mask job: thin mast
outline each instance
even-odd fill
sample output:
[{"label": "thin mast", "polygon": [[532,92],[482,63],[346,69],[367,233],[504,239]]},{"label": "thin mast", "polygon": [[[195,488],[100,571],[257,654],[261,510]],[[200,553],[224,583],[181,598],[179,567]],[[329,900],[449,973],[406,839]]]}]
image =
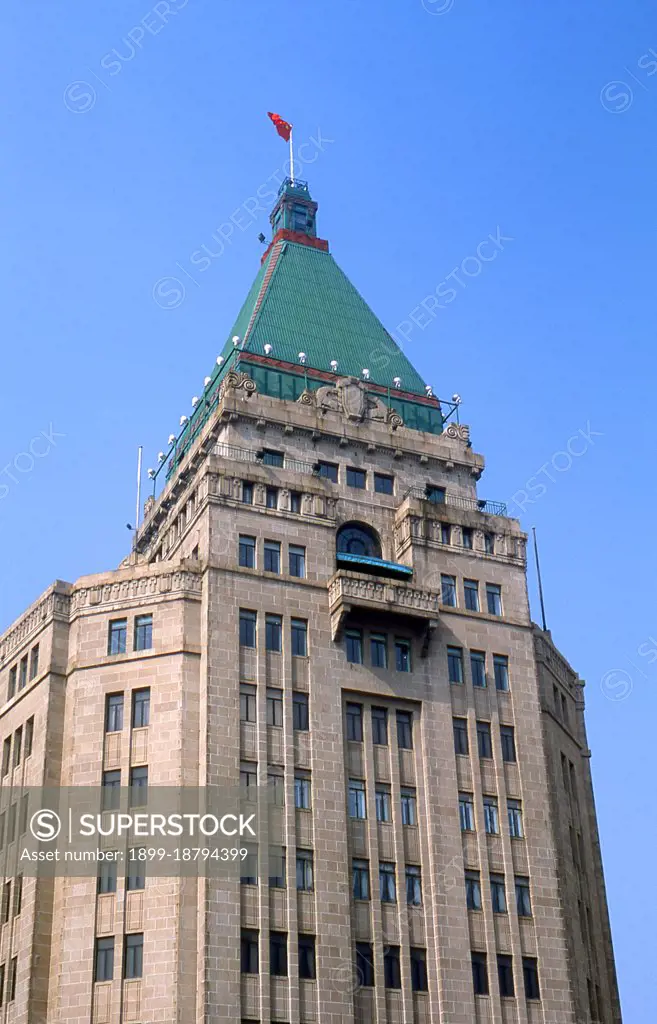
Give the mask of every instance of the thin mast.
[{"label": "thin mast", "polygon": [[540,601],[543,631],[547,631],[546,617],[540,565],[537,541],[536,528],[532,526],[535,557]]}]

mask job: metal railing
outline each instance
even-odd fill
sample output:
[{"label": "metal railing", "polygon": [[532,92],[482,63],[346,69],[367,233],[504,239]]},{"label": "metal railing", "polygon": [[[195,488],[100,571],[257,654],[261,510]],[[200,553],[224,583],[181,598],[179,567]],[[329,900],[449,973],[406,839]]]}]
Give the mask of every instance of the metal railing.
[{"label": "metal railing", "polygon": [[438,505],[445,504],[450,506],[467,510],[477,511],[492,515],[507,516],[507,507],[505,503],[501,502],[488,501],[484,499],[474,499],[445,492],[439,495],[438,493],[430,494],[424,489],[417,487],[411,487],[405,493],[404,497],[412,497]]},{"label": "metal railing", "polygon": [[284,454],[282,466],[277,467],[274,463],[266,461],[264,452],[240,447],[221,442],[217,442],[214,446],[212,453],[231,460],[266,465],[272,468],[282,468],[305,474],[315,474],[315,468],[314,464],[290,458]]}]

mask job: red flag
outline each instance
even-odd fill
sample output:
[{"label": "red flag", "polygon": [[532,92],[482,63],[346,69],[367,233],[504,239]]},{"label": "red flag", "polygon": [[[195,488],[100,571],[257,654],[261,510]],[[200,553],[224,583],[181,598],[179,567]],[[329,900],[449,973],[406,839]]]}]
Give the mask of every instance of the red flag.
[{"label": "red flag", "polygon": [[268,115],[276,128],[278,134],[287,142],[289,142],[292,129],[293,126],[282,118],[277,113],[268,112]]}]

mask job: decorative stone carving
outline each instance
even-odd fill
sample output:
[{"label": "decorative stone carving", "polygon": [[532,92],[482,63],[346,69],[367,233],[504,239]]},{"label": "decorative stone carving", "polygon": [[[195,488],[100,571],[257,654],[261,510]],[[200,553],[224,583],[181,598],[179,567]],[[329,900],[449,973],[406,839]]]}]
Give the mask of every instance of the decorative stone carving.
[{"label": "decorative stone carving", "polygon": [[470,438],[470,433],[469,426],[454,423],[450,423],[443,432],[446,437],[466,442],[469,442]]},{"label": "decorative stone carving", "polygon": [[144,517],[147,517],[150,513],[152,509],[156,504],[154,496],[151,495],[145,500],[143,512],[144,512]]},{"label": "decorative stone carving", "polygon": [[228,390],[240,390],[244,392],[244,397],[248,398],[258,389],[254,380],[245,372],[230,371],[226,374],[221,383],[219,391],[219,401],[221,402],[225,396]]},{"label": "decorative stone carving", "polygon": [[301,404],[313,406],[322,414],[331,411],[341,413],[348,419],[354,422],[362,422],[366,420],[380,421],[389,424],[393,430],[404,424],[403,420],[394,410],[390,409],[382,399],[368,390],[362,381],[353,377],[345,377],[338,380],[335,384],[323,386],[315,390],[304,390],[298,400]]}]

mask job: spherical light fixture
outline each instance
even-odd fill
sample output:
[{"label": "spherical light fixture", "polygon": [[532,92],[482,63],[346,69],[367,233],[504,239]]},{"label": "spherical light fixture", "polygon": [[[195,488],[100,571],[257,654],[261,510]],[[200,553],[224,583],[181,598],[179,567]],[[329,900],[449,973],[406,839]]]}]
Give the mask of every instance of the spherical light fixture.
[{"label": "spherical light fixture", "polygon": [[273,346],[268,343],[264,345],[264,351],[267,356],[269,356],[273,350]]},{"label": "spherical light fixture", "polygon": [[306,353],[304,352],[299,352],[298,354],[298,358],[300,363],[305,365],[307,358]]},{"label": "spherical light fixture", "polygon": [[174,434],[170,434],[168,438],[168,443],[169,445],[173,445],[176,441],[176,435]]},{"label": "spherical light fixture", "polygon": [[400,389],[401,387],[402,381],[400,377],[397,376],[393,378],[393,383],[396,389]]},{"label": "spherical light fixture", "polygon": [[182,415],[179,420],[180,426],[184,426],[187,422],[188,419],[186,415]]}]

